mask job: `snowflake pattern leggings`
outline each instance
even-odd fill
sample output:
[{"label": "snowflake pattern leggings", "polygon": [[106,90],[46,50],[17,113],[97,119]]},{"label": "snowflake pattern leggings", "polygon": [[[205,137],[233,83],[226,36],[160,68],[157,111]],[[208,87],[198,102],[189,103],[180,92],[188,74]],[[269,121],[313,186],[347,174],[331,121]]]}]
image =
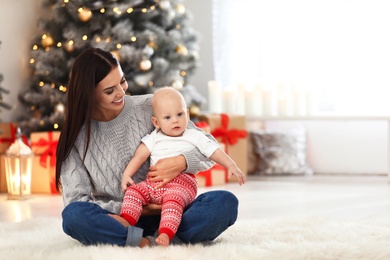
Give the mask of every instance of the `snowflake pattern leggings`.
[{"label": "snowflake pattern leggings", "polygon": [[142,206],[151,203],[161,204],[162,206],[161,219],[159,229],[159,234],[164,233],[168,235],[171,240],[176,233],[176,232],[181,222],[183,209],[195,199],[197,191],[197,184],[194,175],[182,173],[168,183],[162,188],[158,189],[155,187],[161,182],[150,182],[148,179],[144,181],[131,186],[126,190],[120,214],[124,218],[133,226],[135,226],[141,216],[142,210]]}]

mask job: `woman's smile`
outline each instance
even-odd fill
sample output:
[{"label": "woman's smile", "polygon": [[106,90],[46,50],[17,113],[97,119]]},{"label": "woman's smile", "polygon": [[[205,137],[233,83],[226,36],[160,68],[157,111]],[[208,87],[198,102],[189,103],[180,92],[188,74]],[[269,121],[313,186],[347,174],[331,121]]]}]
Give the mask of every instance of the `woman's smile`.
[{"label": "woman's smile", "polygon": [[115,104],[122,104],[124,99],[123,98],[123,97],[120,99],[112,102]]}]

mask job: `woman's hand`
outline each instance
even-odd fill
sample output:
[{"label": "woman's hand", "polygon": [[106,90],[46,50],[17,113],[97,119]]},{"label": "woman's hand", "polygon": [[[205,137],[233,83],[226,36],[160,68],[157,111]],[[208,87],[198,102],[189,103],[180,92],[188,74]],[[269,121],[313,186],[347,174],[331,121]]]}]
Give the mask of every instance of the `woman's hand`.
[{"label": "woman's hand", "polygon": [[177,156],[168,158],[160,159],[155,165],[150,167],[149,170],[148,176],[150,177],[150,181],[154,182],[161,181],[162,181],[158,186],[157,184],[157,188],[161,188],[166,185],[166,184],[177,176],[187,168],[186,160],[184,156],[181,155]]}]

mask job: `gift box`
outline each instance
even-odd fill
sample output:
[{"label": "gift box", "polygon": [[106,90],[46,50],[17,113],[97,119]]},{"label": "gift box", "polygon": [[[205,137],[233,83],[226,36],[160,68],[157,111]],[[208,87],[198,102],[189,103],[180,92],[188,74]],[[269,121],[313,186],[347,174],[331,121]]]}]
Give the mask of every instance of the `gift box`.
[{"label": "gift box", "polygon": [[31,184],[31,192],[37,194],[56,194],[58,193],[56,189],[55,182],[55,165],[50,167],[50,163],[52,156],[47,156],[45,159],[46,167],[42,166],[42,156],[37,156],[35,155],[33,159],[33,164]]},{"label": "gift box", "polygon": [[207,187],[211,186],[222,185],[226,183],[227,181],[227,173],[226,169],[222,166],[216,163],[213,167],[206,171],[204,171],[200,172],[195,175],[199,187]]},{"label": "gift box", "polygon": [[0,154],[4,154],[8,148],[16,139],[16,126],[12,123],[0,123]]},{"label": "gift box", "polygon": [[31,133],[31,147],[34,154],[32,176],[31,185],[31,189],[32,193],[42,193],[57,194],[58,192],[56,189],[55,180],[56,168],[56,151],[60,134],[60,131],[51,131],[47,132],[37,132]]},{"label": "gift box", "polygon": [[[207,122],[210,127],[212,135],[216,138],[218,142],[221,142],[225,144],[225,152],[234,160],[237,165],[246,176],[247,172],[247,140],[246,121],[246,117],[242,115],[213,114],[203,114],[199,116],[199,120]],[[237,177],[233,176],[228,180],[237,181]]]},{"label": "gift box", "polygon": [[195,126],[197,126],[197,127],[202,129],[205,133],[210,134],[211,130],[209,124],[205,121],[200,121],[196,123],[195,122]]}]

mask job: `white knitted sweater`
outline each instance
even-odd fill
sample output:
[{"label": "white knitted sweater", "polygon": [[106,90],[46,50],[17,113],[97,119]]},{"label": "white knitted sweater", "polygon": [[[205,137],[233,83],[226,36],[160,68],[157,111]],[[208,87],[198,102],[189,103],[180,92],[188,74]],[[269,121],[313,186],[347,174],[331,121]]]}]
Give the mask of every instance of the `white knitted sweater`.
[{"label": "white knitted sweater", "polygon": [[[152,111],[151,106],[151,99],[152,95],[144,95],[140,96],[126,96],[124,109],[116,118],[108,122],[104,122],[92,121],[91,128],[91,136],[88,151],[84,162],[82,161],[85,144],[85,132],[83,127],[69,155],[64,162],[62,166],[61,172],[62,194],[65,206],[74,201],[90,201],[96,203],[101,207],[114,213],[119,213],[123,197],[123,193],[121,189],[121,182],[122,174],[129,161],[133,156],[140,142],[141,138],[152,131],[154,127],[151,122]],[[193,173],[207,169],[214,164],[196,149],[183,154],[186,158],[188,167],[186,172]],[[139,182],[145,179],[148,172],[149,164],[147,160],[133,177],[134,182]],[[189,127],[194,129],[194,125],[190,122]],[[213,139],[210,135],[209,138]]]}]

